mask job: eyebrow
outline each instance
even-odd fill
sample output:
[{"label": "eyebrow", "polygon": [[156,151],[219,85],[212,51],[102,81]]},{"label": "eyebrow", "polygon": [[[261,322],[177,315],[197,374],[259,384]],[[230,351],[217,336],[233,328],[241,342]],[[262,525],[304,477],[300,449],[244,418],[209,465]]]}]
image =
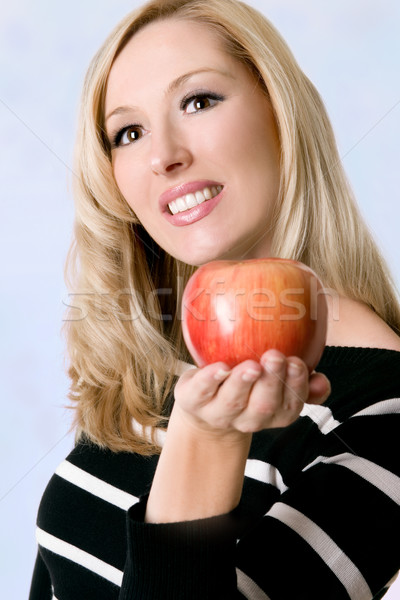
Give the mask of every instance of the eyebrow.
[{"label": "eyebrow", "polygon": [[[227,71],[218,69],[210,68],[201,68],[189,72],[182,75],[177,78],[170,83],[165,91],[165,95],[169,95],[175,91],[180,87],[188,80],[192,77],[198,74],[207,73],[216,73],[222,75],[231,79],[235,79],[233,75]],[[113,110],[106,116],[105,121],[107,122],[111,117],[122,114],[125,114],[132,111],[136,109],[136,107],[127,105],[125,106],[120,106]]]}]

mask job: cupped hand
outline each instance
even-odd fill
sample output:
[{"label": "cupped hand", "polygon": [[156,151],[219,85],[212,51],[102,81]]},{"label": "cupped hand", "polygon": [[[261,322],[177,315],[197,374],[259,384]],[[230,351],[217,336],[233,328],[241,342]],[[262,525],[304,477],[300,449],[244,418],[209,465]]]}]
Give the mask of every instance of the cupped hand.
[{"label": "cupped hand", "polygon": [[185,421],[196,428],[205,432],[222,435],[238,432],[245,434],[256,432],[263,429],[288,426],[297,419],[305,403],[320,404],[326,400],[330,392],[330,385],[328,380],[323,374],[314,372],[310,375],[306,364],[298,357],[286,357],[276,350],[269,350],[264,353],[259,361],[247,360],[230,369],[222,362],[213,363],[202,368],[190,369],[181,376],[175,387],[175,403],[174,412],[178,411]]}]

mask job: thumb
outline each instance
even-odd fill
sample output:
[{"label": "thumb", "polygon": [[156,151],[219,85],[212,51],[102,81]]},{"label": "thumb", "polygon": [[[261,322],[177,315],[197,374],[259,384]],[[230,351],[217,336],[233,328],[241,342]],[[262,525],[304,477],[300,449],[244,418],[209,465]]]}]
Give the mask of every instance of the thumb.
[{"label": "thumb", "polygon": [[307,402],[311,404],[321,404],[326,401],[329,396],[331,392],[331,387],[330,383],[328,379],[325,375],[321,373],[313,372],[310,377],[309,382],[309,397]]}]

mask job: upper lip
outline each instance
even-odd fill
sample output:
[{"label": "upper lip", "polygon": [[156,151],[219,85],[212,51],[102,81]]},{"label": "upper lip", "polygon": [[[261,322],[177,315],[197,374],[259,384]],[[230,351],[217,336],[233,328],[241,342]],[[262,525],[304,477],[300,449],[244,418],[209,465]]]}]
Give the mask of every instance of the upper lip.
[{"label": "upper lip", "polygon": [[162,212],[167,211],[168,204],[173,201],[180,197],[184,196],[187,194],[202,190],[207,187],[211,187],[223,184],[215,181],[207,180],[202,180],[200,181],[196,181],[180,184],[171,188],[162,193],[159,199],[159,204]]}]

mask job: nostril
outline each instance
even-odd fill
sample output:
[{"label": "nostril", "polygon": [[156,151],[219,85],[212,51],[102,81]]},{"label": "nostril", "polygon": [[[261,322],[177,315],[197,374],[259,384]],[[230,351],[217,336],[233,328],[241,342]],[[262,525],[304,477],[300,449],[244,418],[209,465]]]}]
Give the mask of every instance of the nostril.
[{"label": "nostril", "polygon": [[177,162],[172,164],[171,164],[166,167],[165,170],[166,172],[170,172],[173,171],[178,168],[182,166],[184,164],[181,162]]},{"label": "nostril", "polygon": [[164,175],[175,173],[177,171],[186,168],[192,164],[193,160],[192,154],[186,147],[180,146],[175,147],[173,141],[169,140],[170,147],[167,143],[166,147],[154,146],[152,150],[151,163],[151,169],[155,174]]}]

